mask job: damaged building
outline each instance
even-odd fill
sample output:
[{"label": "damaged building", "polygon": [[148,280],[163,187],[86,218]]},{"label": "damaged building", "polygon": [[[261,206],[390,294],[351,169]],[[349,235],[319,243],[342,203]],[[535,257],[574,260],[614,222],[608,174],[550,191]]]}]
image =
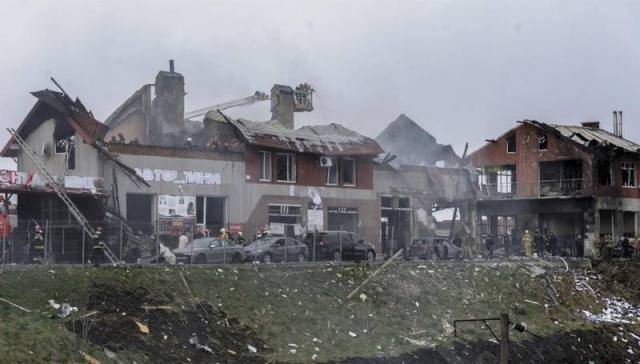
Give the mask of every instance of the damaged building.
[{"label": "damaged building", "polygon": [[516,126],[471,154],[467,159],[476,167],[480,192],[477,203],[478,226],[482,228],[481,234],[500,235],[512,230],[520,237],[526,228],[531,231],[540,230],[544,235],[554,231],[565,241],[581,236],[585,237],[585,255],[593,254],[593,241],[609,233],[617,242],[624,236],[637,236],[640,210],[640,193],[637,180],[637,167],[640,160],[640,145],[622,138],[622,112],[614,112],[614,133],[601,129],[599,122],[584,122],[581,126],[548,124],[532,120],[520,121]]},{"label": "damaged building", "polygon": [[376,139],[386,154],[377,158],[374,168],[374,187],[380,199],[381,243],[384,252],[394,252],[410,243],[414,238],[436,235],[436,223],[432,212],[453,208],[460,213],[460,220],[457,227],[450,225],[446,235],[453,235],[453,231],[464,229],[472,230],[475,222],[475,191],[470,172],[465,168],[461,168],[462,159],[456,155],[451,146],[438,144],[434,137],[405,115],[401,114],[398,118],[387,126]]}]

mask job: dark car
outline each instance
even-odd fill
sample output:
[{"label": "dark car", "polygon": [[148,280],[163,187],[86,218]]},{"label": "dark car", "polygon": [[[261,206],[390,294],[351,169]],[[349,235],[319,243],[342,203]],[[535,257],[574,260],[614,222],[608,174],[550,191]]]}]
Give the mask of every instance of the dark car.
[{"label": "dark car", "polygon": [[426,238],[414,239],[409,247],[408,259],[431,259],[435,257],[439,259],[460,259],[462,256],[462,249],[451,243],[447,238],[439,237],[424,237]]},{"label": "dark car", "polygon": [[176,262],[184,264],[229,263],[241,263],[245,257],[243,247],[227,239],[209,238],[201,238],[194,240],[183,248],[176,249],[172,250],[176,257]]},{"label": "dark car", "polygon": [[258,260],[264,263],[293,261],[304,262],[308,256],[308,250],[307,246],[296,240],[291,238],[277,237],[273,237],[271,238],[261,239],[256,241],[251,244],[244,247],[247,261],[251,261]]},{"label": "dark car", "polygon": [[304,237],[303,242],[309,249],[311,255],[309,259],[322,260],[333,260],[337,261],[344,260],[365,260],[370,262],[375,261],[376,255],[376,251],[374,245],[365,241],[362,237],[354,233],[346,231],[323,231],[321,232],[308,232]]}]

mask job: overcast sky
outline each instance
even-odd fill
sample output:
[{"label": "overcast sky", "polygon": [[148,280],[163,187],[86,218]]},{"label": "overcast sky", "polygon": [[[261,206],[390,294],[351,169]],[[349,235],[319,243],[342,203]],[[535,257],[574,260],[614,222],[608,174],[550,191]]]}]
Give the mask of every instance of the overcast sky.
[{"label": "overcast sky", "polygon": [[[296,115],[296,127],[312,124],[338,123],[373,138],[403,112],[445,144],[451,144],[460,155],[466,141],[472,151],[525,118],[554,123],[574,124],[598,119],[604,128],[612,131],[612,110],[624,111],[624,136],[640,144],[640,46],[640,1],[503,1],[489,0],[449,1],[191,1],[186,4],[158,1],[3,1],[0,13],[0,111],[2,128],[18,126],[36,100],[28,92],[55,86],[48,79],[53,76],[73,97],[78,96],[102,121],[138,88],[153,81],[158,70],[168,70],[168,59],[175,59],[176,70],[186,77],[186,111],[247,96],[258,90],[268,92],[274,83],[293,85],[303,82],[314,84],[317,91],[313,113]],[[268,102],[229,111],[232,116],[263,120],[270,118]],[[9,134],[0,132],[0,142],[5,143]]]}]

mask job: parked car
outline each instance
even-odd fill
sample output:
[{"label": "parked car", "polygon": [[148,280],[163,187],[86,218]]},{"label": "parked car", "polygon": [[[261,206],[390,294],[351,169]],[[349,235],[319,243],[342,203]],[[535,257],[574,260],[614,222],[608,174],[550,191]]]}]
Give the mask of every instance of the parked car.
[{"label": "parked car", "polygon": [[258,260],[264,263],[293,261],[304,262],[307,258],[309,252],[307,246],[296,240],[291,238],[276,237],[269,238],[258,240],[244,247],[244,251],[246,256],[246,260],[251,261]]},{"label": "parked car", "polygon": [[424,238],[414,239],[409,247],[408,259],[412,259],[416,258],[421,259],[431,259],[435,257],[439,259],[461,259],[463,255],[462,249],[451,243],[447,238],[439,237],[426,237]]},{"label": "parked car", "polygon": [[[354,233],[346,231],[324,231],[320,232],[308,232],[303,239],[303,243],[308,247],[310,254],[310,259],[321,260],[365,260],[370,262],[375,261],[376,255],[376,251],[374,245],[365,241],[362,237]],[[314,248],[315,250],[315,258],[314,255]]]},{"label": "parked car", "polygon": [[178,248],[173,251],[176,256],[176,262],[179,264],[195,264],[218,263],[240,263],[244,261],[245,255],[243,247],[227,239],[209,238],[200,238],[194,240],[183,248]]}]

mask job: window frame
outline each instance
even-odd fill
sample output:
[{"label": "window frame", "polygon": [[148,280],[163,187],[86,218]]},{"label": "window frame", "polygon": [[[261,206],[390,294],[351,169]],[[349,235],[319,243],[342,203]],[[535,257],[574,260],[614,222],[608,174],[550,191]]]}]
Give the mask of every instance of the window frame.
[{"label": "window frame", "polygon": [[[295,153],[276,153],[276,181],[282,183],[297,183],[297,170],[296,165],[297,159]],[[279,174],[280,157],[286,157],[287,163],[287,167],[286,165],[287,171],[287,180],[281,180]],[[288,174],[292,173],[292,176]]]},{"label": "window frame", "polygon": [[[342,170],[343,186],[354,187],[357,185],[356,170],[357,172],[356,163],[356,159],[354,158],[342,158],[342,162],[341,164]],[[348,161],[352,161],[352,173],[353,179],[352,183],[347,183],[345,180],[346,175],[347,177],[347,173],[345,173],[347,163],[345,162]]]},{"label": "window frame", "polygon": [[[340,181],[339,178],[340,176],[338,162],[338,158],[334,157],[325,157],[330,159],[332,163],[332,166],[328,167],[327,166],[327,170],[325,184],[329,186],[338,186]],[[330,179],[332,169],[335,173],[335,181],[334,183],[330,183],[329,179]]]},{"label": "window frame", "polygon": [[[638,188],[637,177],[636,163],[627,162],[621,162],[621,184],[623,188]],[[628,174],[626,180],[624,177],[624,173],[626,170]],[[633,184],[628,184],[631,176],[633,180]]]},{"label": "window frame", "polygon": [[[272,168],[272,159],[270,151],[260,151],[259,174],[259,181],[272,181],[273,177]],[[264,162],[268,162],[268,176],[265,172],[266,163]]]}]

